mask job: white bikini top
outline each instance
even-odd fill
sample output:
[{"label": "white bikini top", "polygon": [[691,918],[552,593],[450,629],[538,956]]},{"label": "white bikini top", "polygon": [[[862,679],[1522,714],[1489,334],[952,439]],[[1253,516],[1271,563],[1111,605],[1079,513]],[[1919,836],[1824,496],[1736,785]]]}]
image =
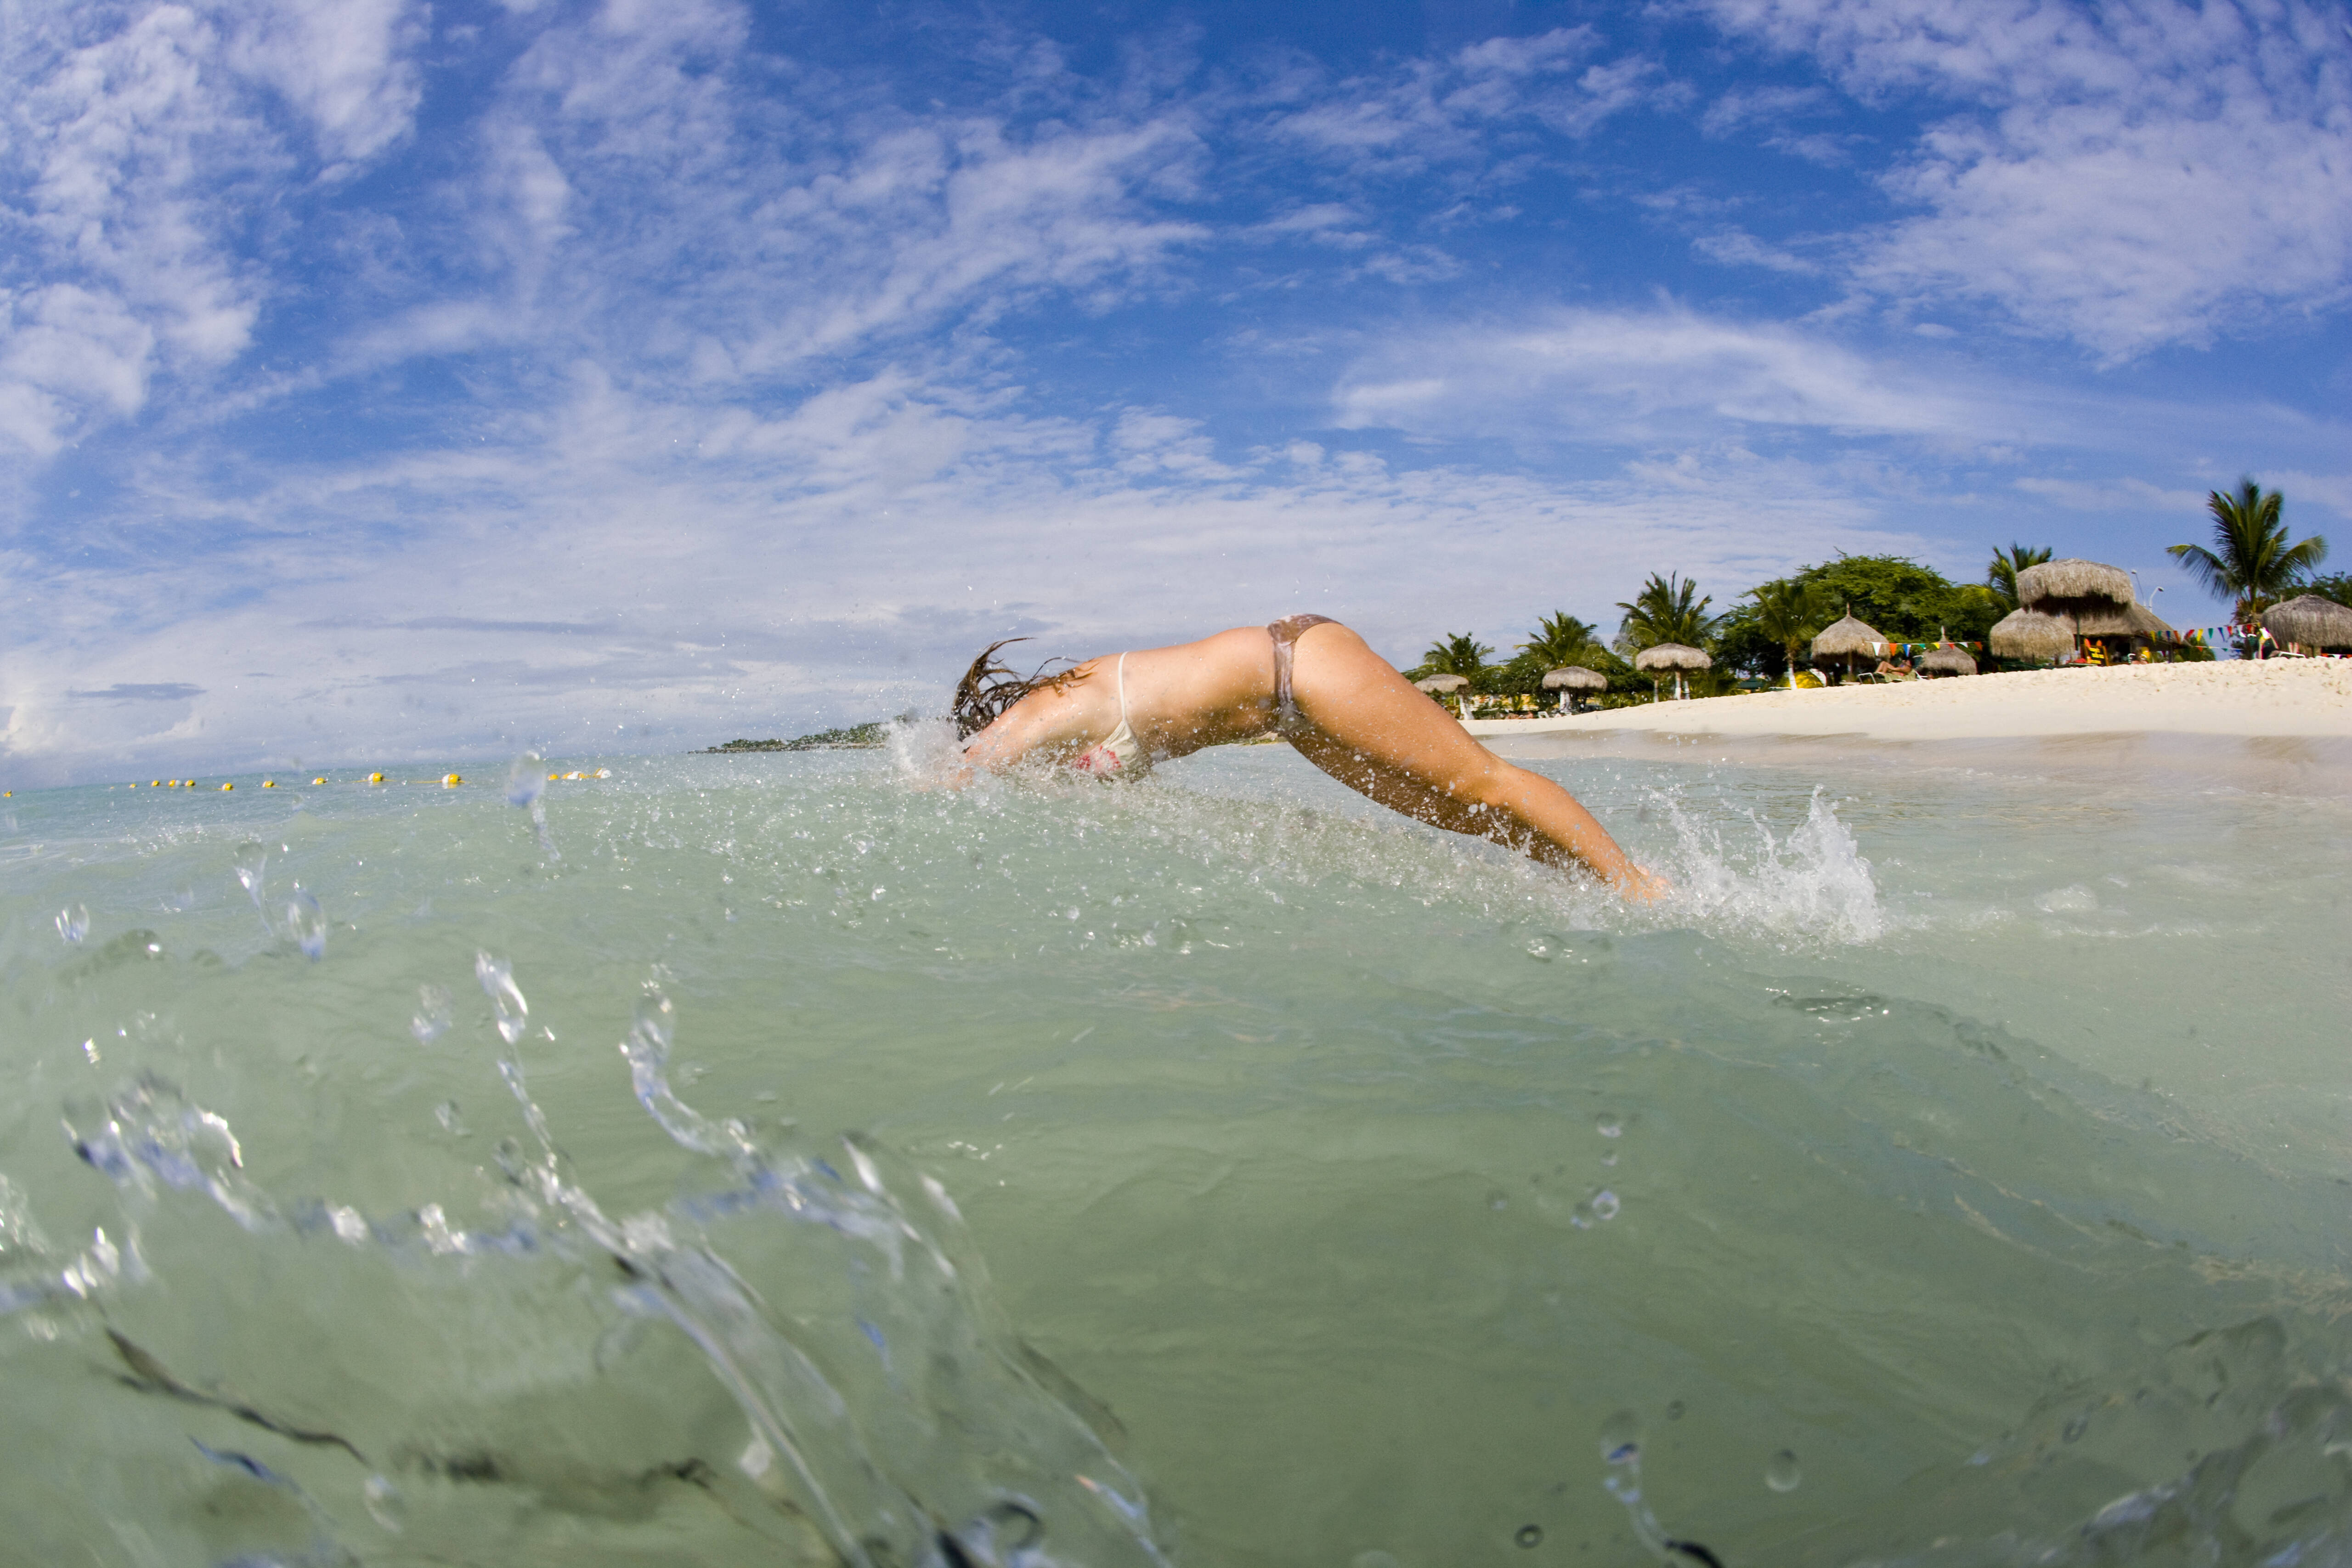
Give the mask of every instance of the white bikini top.
[{"label": "white bikini top", "polygon": [[1117,668],[1117,686],[1120,712],[1118,725],[1103,741],[1071,761],[1072,767],[1102,778],[1140,775],[1150,768],[1150,755],[1131,729],[1124,689],[1124,663],[1127,654],[1120,654]]}]

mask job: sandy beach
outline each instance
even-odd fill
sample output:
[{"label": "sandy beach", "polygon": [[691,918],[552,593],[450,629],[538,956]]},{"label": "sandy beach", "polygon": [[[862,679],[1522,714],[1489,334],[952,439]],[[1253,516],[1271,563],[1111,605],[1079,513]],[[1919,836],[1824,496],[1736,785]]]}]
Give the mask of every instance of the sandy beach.
[{"label": "sandy beach", "polygon": [[1465,726],[1482,738],[1625,731],[1727,737],[1853,737],[1908,742],[2134,733],[2247,737],[2352,738],[2352,660],[2283,659],[2026,671],[1886,685],[1861,685],[1661,703],[1536,721],[1480,720]]}]

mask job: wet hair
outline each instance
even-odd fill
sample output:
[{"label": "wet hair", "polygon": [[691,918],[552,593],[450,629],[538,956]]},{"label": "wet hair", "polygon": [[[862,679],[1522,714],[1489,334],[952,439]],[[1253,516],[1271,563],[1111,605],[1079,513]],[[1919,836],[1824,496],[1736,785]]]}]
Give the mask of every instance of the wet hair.
[{"label": "wet hair", "polygon": [[1028,638],[1015,637],[994,642],[975,658],[957,688],[950,706],[959,741],[970,739],[1032,692],[1041,689],[1057,691],[1084,678],[1075,667],[1048,674],[1047,667],[1058,661],[1049,659],[1025,679],[1010,667],[994,661],[1000,648]]}]

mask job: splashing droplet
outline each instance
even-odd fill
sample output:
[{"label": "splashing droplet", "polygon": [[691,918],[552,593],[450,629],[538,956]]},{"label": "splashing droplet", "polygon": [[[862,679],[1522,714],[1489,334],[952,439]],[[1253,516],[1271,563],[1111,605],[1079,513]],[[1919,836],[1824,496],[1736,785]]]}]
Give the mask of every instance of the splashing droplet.
[{"label": "splashing droplet", "polygon": [[1602,1189],[1591,1199],[1591,1212],[1600,1219],[1604,1221],[1613,1219],[1621,1210],[1621,1201],[1613,1192],[1608,1189]]},{"label": "splashing droplet", "polygon": [[399,1534],[404,1526],[407,1507],[402,1495],[390,1480],[382,1475],[372,1475],[363,1485],[362,1493],[366,1510],[380,1528],[390,1533]]},{"label": "splashing droplet", "polygon": [[434,1113],[436,1121],[444,1131],[453,1136],[461,1137],[466,1135],[467,1131],[458,1104],[453,1100],[445,1100],[436,1107]]},{"label": "splashing droplet", "polygon": [[547,780],[542,768],[542,759],[535,752],[526,752],[510,765],[506,785],[506,798],[510,805],[520,808],[529,808],[538,801],[544,790]]},{"label": "splashing droplet", "polygon": [[413,1016],[410,1026],[412,1033],[420,1044],[428,1043],[447,1030],[454,1020],[454,1006],[449,992],[438,985],[427,984],[419,987],[418,1011]]},{"label": "splashing droplet", "polygon": [[492,1002],[499,1033],[509,1045],[518,1043],[528,1025],[528,1003],[512,979],[509,963],[478,951],[476,968],[477,978]]},{"label": "splashing droplet", "polygon": [[1798,1458],[1792,1450],[1783,1449],[1772,1456],[1765,1469],[1766,1485],[1774,1492],[1785,1494],[1797,1489],[1802,1478]]},{"label": "splashing droplet", "polygon": [[1604,1112],[1596,1118],[1595,1129],[1601,1137],[1613,1139],[1620,1137],[1622,1131],[1622,1121],[1617,1114]]},{"label": "splashing droplet", "polygon": [[89,912],[85,905],[76,903],[60,911],[56,918],[56,925],[61,938],[68,943],[78,944],[84,941],[88,933],[89,922]]},{"label": "splashing droplet", "polygon": [[1639,1456],[1640,1425],[1638,1415],[1631,1409],[1621,1409],[1606,1419],[1600,1429],[1600,1446],[1604,1459],[1612,1464],[1629,1463]]},{"label": "splashing droplet", "polygon": [[306,956],[315,961],[322,957],[326,943],[327,923],[316,898],[298,884],[286,904],[285,920],[288,934],[295,940]]},{"label": "splashing droplet", "polygon": [[1515,1534],[1514,1539],[1517,1545],[1523,1549],[1531,1549],[1539,1545],[1544,1538],[1540,1526],[1531,1523],[1522,1526]]},{"label": "splashing droplet", "polygon": [[268,853],[259,842],[247,841],[238,845],[235,852],[233,869],[239,885],[258,903]]}]

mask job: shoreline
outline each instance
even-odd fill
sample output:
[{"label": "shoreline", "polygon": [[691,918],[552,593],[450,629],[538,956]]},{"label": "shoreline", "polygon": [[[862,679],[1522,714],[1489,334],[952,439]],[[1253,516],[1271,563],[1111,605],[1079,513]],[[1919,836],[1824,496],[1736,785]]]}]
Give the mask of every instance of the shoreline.
[{"label": "shoreline", "polygon": [[2171,735],[2247,739],[2352,740],[2352,660],[2283,659],[2023,671],[1900,683],[1765,692],[1650,704],[1538,720],[1473,720],[1464,728],[1482,741],[1636,734],[1735,739],[1857,739],[1884,742],[2003,741],[2130,735]]}]

